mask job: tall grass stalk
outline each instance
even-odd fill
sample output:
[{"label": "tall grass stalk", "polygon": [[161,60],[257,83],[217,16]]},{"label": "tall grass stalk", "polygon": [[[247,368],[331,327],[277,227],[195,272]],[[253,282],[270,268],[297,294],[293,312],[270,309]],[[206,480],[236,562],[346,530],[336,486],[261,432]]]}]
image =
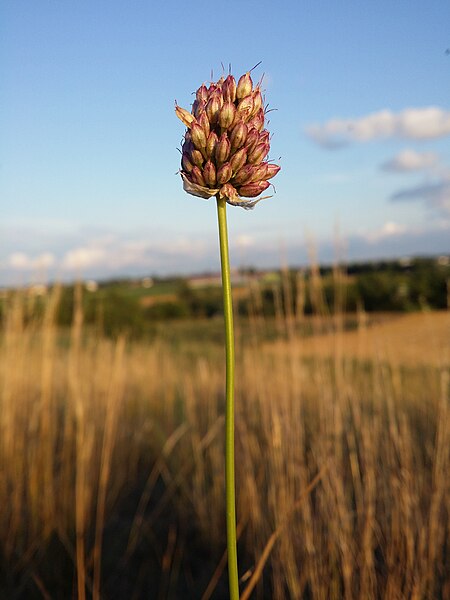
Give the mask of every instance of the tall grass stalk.
[{"label": "tall grass stalk", "polygon": [[239,596],[237,557],[235,490],[235,467],[234,438],[235,420],[234,412],[234,371],[235,363],[233,315],[227,227],[226,208],[226,201],[217,197],[217,206],[222,279],[224,311],[226,346],[226,397],[225,450],[226,496],[226,514],[227,534],[228,566],[230,593],[230,600],[238,600]]}]

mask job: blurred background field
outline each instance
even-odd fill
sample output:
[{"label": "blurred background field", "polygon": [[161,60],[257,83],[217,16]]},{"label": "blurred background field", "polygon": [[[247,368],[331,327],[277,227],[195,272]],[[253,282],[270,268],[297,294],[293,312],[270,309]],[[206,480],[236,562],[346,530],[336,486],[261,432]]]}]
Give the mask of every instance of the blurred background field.
[{"label": "blurred background field", "polygon": [[[3,291],[0,357],[0,506],[0,596],[13,599],[56,598],[227,598],[224,516],[224,358],[220,292],[215,275],[182,280],[94,283]],[[450,481],[450,409],[449,402],[450,314],[447,308],[449,264],[442,258],[358,268],[312,268],[303,271],[241,272],[235,275],[237,354],[236,422],[239,553],[242,598],[359,598],[448,598],[450,594]],[[376,290],[383,311],[372,311],[367,289]]]}]

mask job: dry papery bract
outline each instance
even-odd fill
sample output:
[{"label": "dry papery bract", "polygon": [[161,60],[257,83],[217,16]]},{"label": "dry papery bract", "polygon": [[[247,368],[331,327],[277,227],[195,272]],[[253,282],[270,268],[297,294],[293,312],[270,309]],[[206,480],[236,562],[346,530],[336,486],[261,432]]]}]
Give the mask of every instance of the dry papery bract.
[{"label": "dry papery bract", "polygon": [[[0,506],[1,597],[150,597],[226,597],[220,569],[212,579],[225,547],[223,449],[223,349],[211,341],[197,345],[186,337],[172,344],[162,334],[151,342],[127,342],[123,336],[114,341],[84,327],[80,298],[76,302],[73,327],[62,331],[53,324],[60,294],[57,287],[46,299],[43,315],[30,318],[28,300],[18,294],[4,304],[0,351]],[[396,364],[381,354],[361,362],[342,353],[345,334],[339,327],[340,314],[328,315],[317,293],[314,325],[330,318],[336,326],[329,357],[315,356],[313,337],[309,356],[296,326],[307,318],[301,311],[302,299],[291,297],[288,283],[273,291],[283,295],[284,309],[275,321],[285,339],[275,344],[261,341],[266,327],[272,326],[259,308],[262,304],[256,287],[249,320],[236,322],[239,354],[236,399],[237,510],[244,589],[270,540],[269,552],[254,593],[256,598],[376,599],[381,598],[446,598],[449,592],[449,467],[450,428],[448,394],[448,363],[401,367],[402,342],[395,348]],[[365,325],[358,329],[362,349],[367,345]],[[303,495],[318,475],[312,490]],[[418,318],[433,320],[432,313]]]}]

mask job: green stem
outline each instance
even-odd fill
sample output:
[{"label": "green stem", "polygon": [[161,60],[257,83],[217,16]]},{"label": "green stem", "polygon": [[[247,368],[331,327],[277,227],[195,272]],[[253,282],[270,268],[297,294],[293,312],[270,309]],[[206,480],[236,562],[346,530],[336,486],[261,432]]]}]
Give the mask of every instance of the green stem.
[{"label": "green stem", "polygon": [[233,311],[232,304],[228,242],[226,210],[226,201],[217,197],[218,222],[219,232],[222,279],[226,344],[226,411],[225,434],[225,467],[226,489],[226,515],[229,585],[230,591],[230,600],[239,600],[238,572],[237,561],[236,517],[235,502],[235,469],[234,446],[234,369],[235,365],[234,350]]}]

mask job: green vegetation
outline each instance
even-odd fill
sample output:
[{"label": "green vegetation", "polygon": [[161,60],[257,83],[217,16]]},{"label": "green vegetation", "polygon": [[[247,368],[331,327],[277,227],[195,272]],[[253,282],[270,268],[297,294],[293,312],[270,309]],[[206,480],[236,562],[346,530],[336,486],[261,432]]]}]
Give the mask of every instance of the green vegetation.
[{"label": "green vegetation", "polygon": [[[289,317],[289,313],[320,314],[332,314],[336,309],[349,315],[346,325],[353,328],[355,321],[351,314],[363,310],[370,312],[407,312],[428,309],[445,309],[448,305],[450,290],[450,261],[440,258],[418,258],[406,261],[391,261],[348,265],[345,270],[329,267],[314,267],[310,269],[262,272],[249,268],[240,271],[238,282],[234,284],[235,310],[241,317],[261,316],[269,320],[281,315]],[[131,338],[153,338],[158,331],[164,331],[169,326],[167,333],[169,337],[178,330],[191,329],[190,324],[183,327],[177,323],[220,319],[222,314],[222,296],[217,276],[200,278],[156,278],[145,280],[117,280],[100,283],[96,291],[83,291],[83,312],[85,325],[95,327],[98,332],[114,338],[120,332],[125,332]],[[74,286],[64,286],[61,291],[61,299],[56,318],[58,325],[67,327],[71,324],[74,304]],[[37,315],[45,309],[45,296],[34,298],[31,313]],[[202,333],[193,331],[193,339],[202,339]],[[0,305],[0,317],[4,301]],[[208,329],[216,331],[214,325]]]}]

